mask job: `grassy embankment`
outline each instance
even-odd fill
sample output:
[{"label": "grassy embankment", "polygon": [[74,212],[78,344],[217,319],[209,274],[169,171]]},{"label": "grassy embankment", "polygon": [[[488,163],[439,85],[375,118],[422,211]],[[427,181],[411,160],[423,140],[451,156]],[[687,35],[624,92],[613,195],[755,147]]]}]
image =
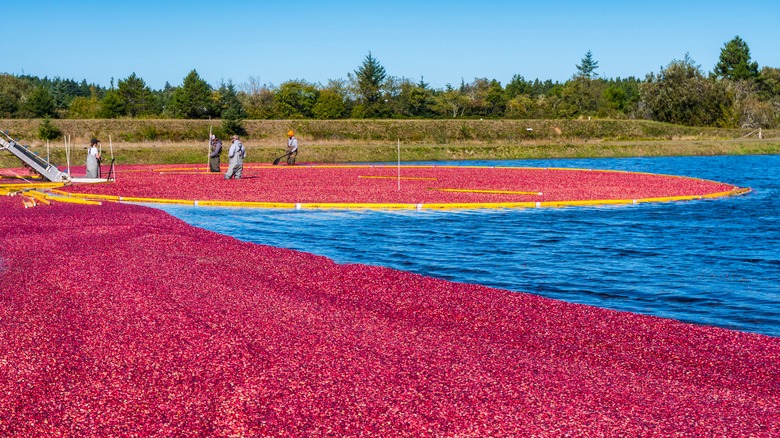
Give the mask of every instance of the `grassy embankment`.
[{"label": "grassy embankment", "polygon": [[[241,139],[248,149],[248,162],[269,162],[284,152],[287,131],[294,128],[301,145],[298,162],[395,162],[399,140],[402,161],[438,160],[562,158],[694,155],[780,154],[780,131],[764,131],[762,140],[748,130],[685,127],[640,120],[349,120],[327,121],[303,120],[250,120],[243,122],[248,134]],[[110,156],[109,135],[117,164],[206,163],[207,139],[210,126],[219,131],[219,121],[197,120],[52,120],[53,124],[72,139],[71,165],[84,164],[87,144],[92,136],[101,139],[104,157]],[[46,142],[36,139],[40,120],[0,119],[0,128],[41,156],[50,155],[52,162],[62,166],[66,161],[63,139],[53,140],[47,153]],[[0,167],[20,167],[20,162],[9,153],[0,153]],[[225,147],[230,142],[222,136]]]}]

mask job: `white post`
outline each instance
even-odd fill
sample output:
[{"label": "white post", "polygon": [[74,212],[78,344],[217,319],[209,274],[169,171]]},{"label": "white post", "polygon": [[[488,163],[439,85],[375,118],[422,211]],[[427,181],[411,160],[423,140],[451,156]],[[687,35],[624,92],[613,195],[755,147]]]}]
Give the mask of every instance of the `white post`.
[{"label": "white post", "polygon": [[398,139],[397,144],[397,149],[398,167],[397,165],[398,172],[398,176],[397,183],[398,181],[397,187],[397,191],[400,191],[400,177],[401,179],[400,172],[400,139]]},{"label": "white post", "polygon": [[47,139],[47,162],[51,162],[50,155],[50,146],[49,139]]},{"label": "white post", "polygon": [[65,145],[66,159],[67,163],[68,175],[71,176],[70,161],[70,135],[68,135],[63,137],[64,139]]}]

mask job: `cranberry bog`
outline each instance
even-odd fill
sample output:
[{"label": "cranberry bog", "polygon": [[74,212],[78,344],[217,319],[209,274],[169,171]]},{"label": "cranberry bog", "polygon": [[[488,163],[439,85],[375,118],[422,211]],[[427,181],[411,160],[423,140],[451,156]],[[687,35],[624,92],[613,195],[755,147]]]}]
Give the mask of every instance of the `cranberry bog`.
[{"label": "cranberry bog", "polygon": [[[334,262],[326,257],[244,242],[191,226],[156,209],[119,202],[119,197],[194,202],[276,203],[288,209],[323,204],[422,206],[529,203],[535,206],[574,205],[579,202],[672,200],[738,194],[746,190],[713,181],[636,173],[545,169],[520,170],[423,167],[400,168],[377,166],[336,167],[247,165],[244,179],[227,181],[198,167],[120,168],[115,183],[66,186],[56,195],[51,187],[0,198],[0,428],[3,436],[637,436],[776,436],[780,432],[780,339],[559,301],[528,294],[440,280],[386,268]],[[40,199],[36,208],[26,208],[25,199]]]},{"label": "cranberry bog", "polygon": [[224,180],[222,173],[210,173],[202,166],[123,166],[118,170],[117,181],[105,184],[70,185],[53,191],[56,195],[96,201],[110,201],[274,208],[399,208],[407,209],[551,207],[690,200],[742,194],[750,190],[723,183],[693,178],[645,173],[581,169],[452,166],[322,165],[273,166],[266,164],[248,164],[241,180]]}]

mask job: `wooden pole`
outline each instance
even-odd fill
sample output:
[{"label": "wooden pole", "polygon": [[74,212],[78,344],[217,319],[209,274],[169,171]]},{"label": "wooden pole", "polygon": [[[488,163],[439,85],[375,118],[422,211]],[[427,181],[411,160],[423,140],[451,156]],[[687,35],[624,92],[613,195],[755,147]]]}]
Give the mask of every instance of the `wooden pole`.
[{"label": "wooden pole", "polygon": [[113,153],[112,138],[110,134],[109,137],[109,142],[111,159],[111,163],[112,169],[111,167],[110,171],[113,170],[114,183],[115,181],[116,183],[116,172],[114,164],[114,157]]},{"label": "wooden pole", "polygon": [[212,125],[210,125],[208,140],[207,155],[207,161],[206,172],[210,172],[210,160],[212,136]]}]

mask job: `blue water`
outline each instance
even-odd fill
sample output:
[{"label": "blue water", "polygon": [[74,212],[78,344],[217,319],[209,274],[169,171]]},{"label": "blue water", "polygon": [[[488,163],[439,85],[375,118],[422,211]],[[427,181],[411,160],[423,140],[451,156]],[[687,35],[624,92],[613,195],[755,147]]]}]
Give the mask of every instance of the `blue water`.
[{"label": "blue water", "polygon": [[380,265],[459,282],[474,283],[516,291],[528,292],[557,299],[780,337],[780,156],[726,156],[722,157],[679,157],[604,159],[495,161],[471,161],[452,164],[613,169],[691,176],[753,188],[753,192],[743,196],[696,201],[598,207],[581,207],[503,210],[439,211],[359,211],[265,210],[167,206],[156,206],[194,225],[248,241],[316,253],[340,262]]}]

